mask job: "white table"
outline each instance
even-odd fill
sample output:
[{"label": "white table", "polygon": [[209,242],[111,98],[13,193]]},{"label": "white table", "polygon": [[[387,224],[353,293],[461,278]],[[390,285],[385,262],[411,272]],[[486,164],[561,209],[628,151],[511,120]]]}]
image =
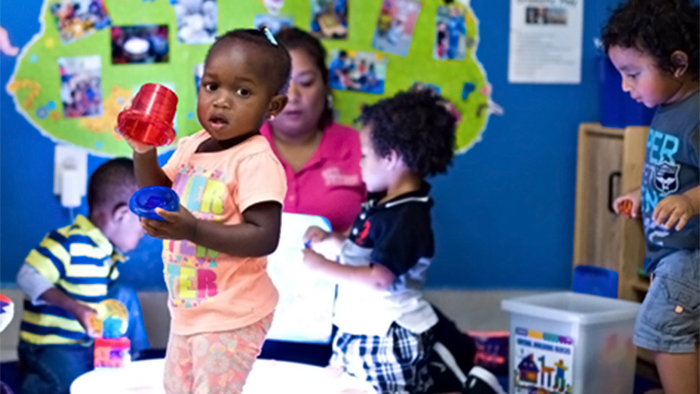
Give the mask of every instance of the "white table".
[{"label": "white table", "polygon": [[[248,378],[243,391],[244,394],[274,394],[278,393],[293,394],[373,394],[374,391],[370,385],[346,374],[336,377],[323,368],[304,364],[270,360],[257,360]],[[164,359],[153,359],[133,362],[128,366],[121,369],[99,369],[86,373],[74,381],[70,389],[71,394],[93,394],[98,392],[102,394],[132,393],[141,394],[164,394],[162,382],[164,363]]]}]

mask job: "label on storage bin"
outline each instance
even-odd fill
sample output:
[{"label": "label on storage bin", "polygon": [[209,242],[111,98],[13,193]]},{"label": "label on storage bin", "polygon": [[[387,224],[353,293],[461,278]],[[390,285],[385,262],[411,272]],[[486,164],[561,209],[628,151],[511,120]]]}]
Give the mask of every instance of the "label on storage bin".
[{"label": "label on storage bin", "polygon": [[573,343],[573,338],[551,333],[530,330],[518,326],[515,331],[515,354],[511,356],[515,359],[514,382],[514,394],[549,394],[572,393],[573,381],[572,377]]}]

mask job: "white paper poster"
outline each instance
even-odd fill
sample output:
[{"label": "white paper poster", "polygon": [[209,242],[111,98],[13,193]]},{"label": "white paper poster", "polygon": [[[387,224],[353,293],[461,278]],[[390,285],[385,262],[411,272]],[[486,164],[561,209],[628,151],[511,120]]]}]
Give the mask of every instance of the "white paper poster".
[{"label": "white paper poster", "polygon": [[581,81],[582,35],[583,27],[583,0],[511,0],[510,21],[509,59],[508,78],[510,83],[577,84]]},{"label": "white paper poster", "polygon": [[[268,273],[276,286],[280,296],[272,324],[267,336],[268,339],[317,343],[330,343],[332,331],[332,317],[336,285],[327,278],[305,266],[302,261],[304,245],[303,235],[310,226],[317,226],[327,231],[331,230],[328,220],[319,216],[282,213],[280,240],[278,247],[274,253],[268,257]],[[324,250],[323,245],[316,244],[314,250],[335,261],[334,249]]]}]

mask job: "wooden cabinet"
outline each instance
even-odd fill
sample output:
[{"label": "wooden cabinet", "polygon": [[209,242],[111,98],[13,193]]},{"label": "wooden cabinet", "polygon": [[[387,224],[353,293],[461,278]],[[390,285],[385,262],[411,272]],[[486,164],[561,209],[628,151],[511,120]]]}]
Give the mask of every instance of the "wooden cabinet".
[{"label": "wooden cabinet", "polygon": [[[578,142],[574,247],[573,265],[593,265],[607,268],[617,271],[619,276],[618,291],[618,298],[634,301],[642,302],[649,287],[649,278],[641,274],[645,252],[645,241],[641,220],[631,220],[615,214],[612,208],[612,203],[617,196],[640,187],[646,148],[647,127],[634,126],[623,129],[604,127],[597,123],[585,123],[580,125]],[[646,349],[638,348],[637,355],[644,362],[637,364],[637,372],[651,380],[657,380],[652,353]]]},{"label": "wooden cabinet", "polygon": [[648,128],[635,126],[622,129],[604,127],[597,123],[583,123],[579,128],[577,167],[575,225],[573,265],[593,265],[607,268],[617,271],[619,276],[618,298],[641,302],[648,288],[648,279],[637,272],[642,268],[645,251],[645,243],[641,220],[631,220],[615,214],[613,210],[612,203],[617,196],[640,187],[643,167]]}]

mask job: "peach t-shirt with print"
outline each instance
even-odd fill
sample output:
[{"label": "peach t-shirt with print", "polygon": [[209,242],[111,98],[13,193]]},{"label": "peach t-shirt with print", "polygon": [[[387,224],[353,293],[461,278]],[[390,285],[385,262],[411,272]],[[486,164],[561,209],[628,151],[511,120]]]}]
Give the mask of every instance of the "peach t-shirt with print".
[{"label": "peach t-shirt with print", "polygon": [[[272,312],[278,302],[278,293],[266,271],[267,261],[266,257],[237,257],[211,250],[184,240],[165,240],[163,250],[164,274],[169,293],[169,303],[172,319],[172,333],[181,335],[237,329],[257,322]],[[180,196],[180,204],[190,211],[197,219],[215,221],[228,225],[235,225],[242,222],[242,212],[252,205],[267,201],[283,202],[286,191],[286,181],[283,168],[264,137],[255,135],[226,150],[217,152],[195,153],[198,146],[210,136],[204,130],[182,139],[173,155],[163,169],[165,173],[173,182],[172,189]]]}]

